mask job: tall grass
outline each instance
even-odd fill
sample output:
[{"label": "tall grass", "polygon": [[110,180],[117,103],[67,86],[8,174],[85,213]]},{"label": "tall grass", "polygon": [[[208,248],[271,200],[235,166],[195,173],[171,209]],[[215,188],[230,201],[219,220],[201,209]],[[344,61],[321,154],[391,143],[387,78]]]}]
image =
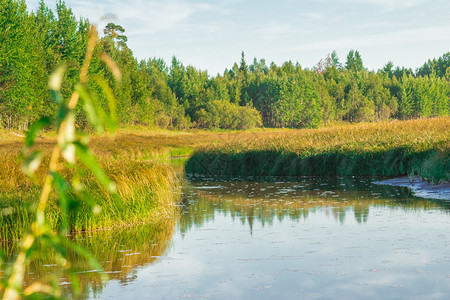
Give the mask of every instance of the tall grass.
[{"label": "tall grass", "polygon": [[[121,154],[115,158],[104,148],[98,151],[101,155],[98,160],[111,179],[116,182],[118,191],[116,194],[110,194],[101,186],[97,182],[90,173],[82,169],[73,170],[82,174],[83,181],[92,198],[92,203],[96,203],[102,210],[96,215],[89,204],[84,202],[71,216],[71,230],[77,231],[124,226],[140,223],[159,221],[175,212],[175,205],[180,196],[176,188],[180,184],[180,179],[170,165],[138,160],[132,150],[116,145]],[[34,220],[33,208],[37,201],[43,183],[42,179],[48,164],[48,158],[53,141],[49,139],[40,142],[39,147],[47,153],[42,166],[35,174],[36,180],[31,180],[24,175],[18,158],[21,147],[20,141],[11,141],[0,143],[0,159],[2,163],[0,167],[0,239],[18,239]],[[52,194],[47,213],[47,218],[52,227],[56,229],[61,225],[62,217],[57,201],[56,195]]]},{"label": "tall grass", "polygon": [[[176,203],[180,197],[177,187],[181,184],[180,177],[173,168],[162,160],[164,158],[189,155],[196,144],[201,144],[217,138],[205,133],[194,134],[163,131],[159,132],[122,130],[114,136],[91,136],[92,151],[96,154],[102,167],[117,186],[117,194],[111,194],[98,184],[90,172],[80,168],[71,171],[78,172],[94,203],[101,207],[101,212],[95,215],[90,204],[82,201],[79,208],[72,213],[70,222],[72,231],[78,231],[134,225],[134,224],[159,221],[175,213]],[[23,146],[22,138],[12,135],[6,135],[0,142],[0,223],[0,239],[18,239],[34,220],[33,207],[37,201],[45,175],[51,150],[55,143],[54,133],[44,133],[37,141],[36,147],[44,151],[43,165],[35,172],[35,180],[31,180],[22,173],[19,154]],[[52,194],[46,216],[53,229],[57,229],[61,225],[62,217],[56,195]]]},{"label": "tall grass", "polygon": [[[80,173],[86,188],[90,193],[91,201],[83,201],[70,216],[71,231],[80,231],[134,225],[139,223],[156,222],[174,214],[177,202],[180,196],[176,189],[180,182],[179,177],[169,165],[160,165],[152,163],[121,159],[116,161],[103,160],[101,162],[106,172],[117,185],[117,194],[109,194],[90,174],[81,169],[76,171]],[[34,220],[33,209],[40,190],[40,183],[22,180],[19,169],[15,171],[15,163],[10,163],[14,170],[10,178],[2,177],[1,207],[3,214],[0,218],[0,239],[16,239],[20,237]],[[51,226],[56,229],[61,226],[62,218],[56,195],[52,194],[46,216]],[[101,210],[96,214],[89,202],[95,203]]]},{"label": "tall grass", "polygon": [[264,176],[268,175],[285,176],[307,175],[328,176],[396,176],[416,173],[425,179],[433,182],[450,181],[449,166],[450,132],[450,117],[440,118],[338,126],[319,129],[291,130],[245,133],[231,141],[205,147],[196,151],[186,165],[187,173],[214,175],[239,175]]}]

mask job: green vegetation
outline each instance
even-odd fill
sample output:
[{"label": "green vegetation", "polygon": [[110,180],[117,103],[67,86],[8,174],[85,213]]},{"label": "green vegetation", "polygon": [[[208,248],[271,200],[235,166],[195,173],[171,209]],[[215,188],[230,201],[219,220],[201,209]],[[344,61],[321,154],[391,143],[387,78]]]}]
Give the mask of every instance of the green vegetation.
[{"label": "green vegetation", "polygon": [[[101,160],[101,164],[112,181],[116,182],[117,188],[117,193],[111,194],[97,183],[94,177],[84,170],[78,170],[82,183],[90,194],[90,202],[86,203],[73,204],[75,210],[71,212],[67,221],[70,225],[70,232],[88,231],[103,228],[120,227],[158,221],[173,215],[176,210],[175,205],[179,196],[173,190],[180,184],[180,180],[174,170],[168,165],[160,165],[153,163],[145,163],[130,159],[120,159],[122,160],[108,162]],[[20,181],[9,187],[2,186],[0,194],[2,210],[12,208],[12,212],[0,218],[0,240],[17,239],[24,234],[34,220],[33,208],[39,196],[41,185],[32,183],[31,181],[18,179],[17,172],[11,175]],[[61,228],[64,219],[55,194],[51,194],[51,201],[45,215],[49,225],[53,230]],[[101,210],[97,211],[91,208],[94,202]],[[8,180],[3,175],[2,179]]]},{"label": "green vegetation", "polygon": [[[113,136],[105,135],[91,135],[89,139],[92,152],[98,157],[98,162],[110,179],[116,183],[117,194],[108,194],[106,190],[97,184],[93,176],[83,168],[65,170],[62,177],[67,177],[70,172],[75,172],[91,195],[92,201],[102,208],[98,214],[94,214],[88,202],[83,204],[70,216],[71,231],[76,231],[125,226],[149,222],[156,222],[174,214],[176,209],[175,205],[179,196],[174,189],[182,183],[178,173],[168,163],[167,158],[191,155],[195,148],[211,144],[233,140],[239,132],[203,132],[148,131],[142,128],[117,131]],[[1,131],[3,137],[0,141],[0,197],[2,201],[0,209],[4,212],[0,218],[0,240],[19,238],[34,220],[33,209],[39,196],[48,167],[52,150],[57,141],[51,132],[42,132],[36,139],[35,147],[42,151],[42,166],[35,171],[34,180],[30,179],[23,173],[19,158],[23,145],[23,138],[12,135]],[[61,224],[61,211],[57,204],[57,195],[52,192],[50,204],[45,214],[52,229],[58,229]]]},{"label": "green vegetation", "polygon": [[[104,208],[99,215],[94,215],[87,205],[73,221],[73,230],[78,230],[122,226],[149,221],[157,221],[173,212],[173,204],[177,196],[169,191],[178,184],[179,179],[173,169],[164,162],[164,158],[193,155],[186,165],[187,172],[210,175],[303,175],[352,176],[356,175],[371,176],[375,175],[394,176],[414,173],[434,182],[449,180],[449,146],[450,118],[444,118],[332,126],[319,129],[283,130],[277,129],[250,131],[209,132],[205,131],[189,132],[165,131],[150,131],[144,128],[120,130],[113,136],[90,136],[91,149],[110,178],[117,182],[119,195],[107,195],[89,176],[85,176],[85,185],[90,188],[97,203]],[[42,182],[29,180],[22,172],[17,158],[23,143],[21,138],[3,132],[3,138],[0,142],[0,158],[2,162],[0,176],[0,196],[2,200],[2,208],[15,207],[15,213],[2,218],[2,239],[18,237],[33,219],[29,209],[36,201]],[[48,164],[48,157],[55,141],[51,133],[44,133],[37,140],[37,146],[44,151],[44,166]],[[56,228],[61,220],[57,209],[47,216]],[[35,178],[42,178],[46,168],[39,168]]]},{"label": "green vegetation", "polygon": [[195,152],[186,165],[186,172],[195,174],[236,176],[240,175],[265,176],[269,175],[288,176],[306,175],[321,176],[392,176],[417,174],[427,180],[435,182],[450,181],[450,117],[441,118],[364,124],[335,126],[319,129],[290,130],[243,133],[231,142],[205,147]]},{"label": "green vegetation", "polygon": [[[450,52],[437,59],[430,60],[417,70],[395,67],[391,61],[377,72],[366,70],[360,52],[352,50],[348,53],[345,63],[341,63],[335,52],[323,59],[313,69],[302,68],[299,63],[286,62],[280,66],[255,58],[250,65],[242,52],[241,61],[220,74],[213,76],[192,66],[185,66],[175,56],[169,64],[157,58],[138,61],[128,47],[125,28],[117,24],[109,23],[94,52],[107,54],[111,59],[107,60],[95,54],[88,75],[97,78],[88,85],[93,91],[102,90],[99,78],[112,87],[118,103],[117,120],[122,127],[133,125],[175,129],[199,128],[246,129],[263,126],[268,127],[289,128],[316,127],[342,121],[351,122],[362,122],[447,116],[450,111]],[[44,116],[53,118],[58,108],[45,90],[49,76],[57,66],[64,62],[68,68],[61,91],[64,98],[68,98],[79,76],[77,71],[81,65],[87,45],[88,19],[77,20],[71,9],[60,0],[53,11],[42,2],[35,12],[27,12],[25,1],[15,0],[0,0],[0,109],[0,128],[25,130],[34,121]],[[92,129],[82,109],[76,109],[77,127],[87,130]],[[122,72],[120,82],[113,81],[114,75],[108,66],[113,59]],[[107,111],[108,101],[106,95],[99,95],[99,102]]]}]

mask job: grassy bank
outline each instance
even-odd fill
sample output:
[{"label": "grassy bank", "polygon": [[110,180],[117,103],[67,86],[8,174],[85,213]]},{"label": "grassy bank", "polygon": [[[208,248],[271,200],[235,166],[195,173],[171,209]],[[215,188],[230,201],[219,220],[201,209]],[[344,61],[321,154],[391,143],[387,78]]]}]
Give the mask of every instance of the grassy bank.
[{"label": "grassy bank", "polygon": [[[117,194],[110,194],[95,181],[93,177],[83,170],[77,170],[82,173],[84,186],[89,193],[82,201],[78,210],[68,216],[71,231],[80,231],[134,225],[139,223],[156,222],[174,214],[176,207],[175,205],[180,196],[175,189],[180,184],[178,176],[170,166],[146,163],[130,160],[121,160],[119,161],[103,161],[102,164],[105,170],[112,180],[116,182],[117,188]],[[41,183],[35,182],[19,181],[20,183],[8,188],[2,187],[0,198],[2,202],[3,215],[0,219],[0,239],[17,239],[28,228],[34,217],[33,208],[39,196]],[[60,208],[57,204],[57,196],[53,194],[46,214],[51,228],[59,228],[63,220]]]},{"label": "grassy bank", "polygon": [[[116,182],[118,193],[110,195],[96,181],[90,173],[82,169],[72,170],[81,174],[85,188],[93,198],[83,202],[81,210],[70,216],[71,230],[78,231],[134,225],[139,223],[156,222],[174,213],[176,203],[180,196],[176,188],[181,184],[179,176],[173,166],[169,165],[167,158],[173,157],[188,156],[198,147],[232,141],[239,132],[209,132],[205,131],[191,132],[155,131],[141,128],[119,130],[114,136],[105,136],[94,135],[89,137],[91,149],[110,178]],[[55,134],[51,132],[42,133],[34,146],[44,152],[44,161],[42,166],[36,173],[36,180],[31,180],[22,173],[19,157],[23,144],[23,132],[14,133],[2,130],[0,134],[0,212],[0,239],[17,239],[34,219],[33,212],[39,196],[48,164],[48,158],[55,143]],[[57,204],[57,197],[54,193],[46,215],[53,229],[62,224],[62,217]],[[101,208],[99,214],[94,214],[92,203]]]},{"label": "grassy bank", "polygon": [[429,181],[438,182],[450,180],[450,117],[430,119],[336,126],[319,129],[303,130],[291,130],[243,133],[235,136],[234,140],[202,148],[195,152],[186,165],[186,172],[196,174],[236,176],[295,176],[302,175],[325,176],[397,176],[415,173]]},{"label": "grassy bank", "polygon": [[[137,154],[140,150],[132,147],[128,148],[124,147],[120,143],[116,143],[117,153],[112,152],[114,141],[104,142],[108,137],[93,137],[97,144],[94,149],[101,165],[112,180],[117,184],[117,194],[109,194],[104,188],[100,186],[91,174],[82,168],[70,170],[81,175],[82,182],[89,193],[81,202],[79,209],[75,211],[68,217],[71,231],[80,231],[134,225],[139,223],[156,222],[174,214],[176,209],[175,205],[180,196],[176,188],[180,185],[180,177],[171,166],[154,161],[141,159]],[[43,184],[42,180],[47,169],[49,152],[54,143],[54,139],[50,135],[40,140],[37,146],[44,151],[45,156],[43,165],[37,172],[35,180],[31,180],[22,173],[19,158],[22,141],[15,139],[4,140],[0,142],[0,160],[2,161],[0,173],[0,239],[18,239],[32,222],[34,217],[33,209],[36,204]],[[46,213],[51,228],[59,228],[63,221],[56,194],[52,194],[48,209]],[[65,178],[70,175],[62,173]],[[149,147],[149,153],[153,150]],[[145,157],[151,158],[149,154]]]}]

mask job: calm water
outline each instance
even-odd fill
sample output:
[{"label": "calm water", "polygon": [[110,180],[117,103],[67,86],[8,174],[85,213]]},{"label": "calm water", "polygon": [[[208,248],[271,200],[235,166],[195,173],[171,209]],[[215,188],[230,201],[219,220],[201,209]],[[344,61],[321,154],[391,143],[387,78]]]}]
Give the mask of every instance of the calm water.
[{"label": "calm water", "polygon": [[285,181],[274,179],[263,182],[241,181],[214,181],[203,178],[198,181],[193,180],[185,190],[184,204],[178,217],[157,225],[145,226],[114,232],[102,232],[79,238],[99,257],[112,279],[106,283],[90,283],[89,299],[177,299],[181,298],[208,299],[344,299],[450,299],[450,209],[447,203],[429,201],[412,197],[406,189],[372,184],[370,179],[322,179],[298,178]]}]

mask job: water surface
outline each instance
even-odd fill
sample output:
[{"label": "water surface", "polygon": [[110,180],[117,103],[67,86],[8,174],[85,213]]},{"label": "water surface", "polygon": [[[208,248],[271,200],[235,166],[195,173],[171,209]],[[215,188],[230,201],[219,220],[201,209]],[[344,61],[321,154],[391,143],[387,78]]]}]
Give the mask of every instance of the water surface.
[{"label": "water surface", "polygon": [[179,216],[165,225],[158,225],[159,234],[151,234],[151,225],[145,231],[135,227],[128,236],[131,240],[122,239],[116,246],[108,245],[108,251],[123,259],[130,256],[135,258],[114,268],[110,259],[103,262],[112,275],[112,280],[92,290],[89,297],[99,299],[177,299],[181,298],[208,299],[360,299],[366,297],[373,299],[448,299],[450,295],[450,207],[445,202],[429,201],[412,197],[407,188],[373,185],[373,179],[325,179],[297,178],[286,180],[272,178],[262,182],[238,179],[218,181],[200,177],[200,180],[191,180],[185,190],[184,202]]}]

